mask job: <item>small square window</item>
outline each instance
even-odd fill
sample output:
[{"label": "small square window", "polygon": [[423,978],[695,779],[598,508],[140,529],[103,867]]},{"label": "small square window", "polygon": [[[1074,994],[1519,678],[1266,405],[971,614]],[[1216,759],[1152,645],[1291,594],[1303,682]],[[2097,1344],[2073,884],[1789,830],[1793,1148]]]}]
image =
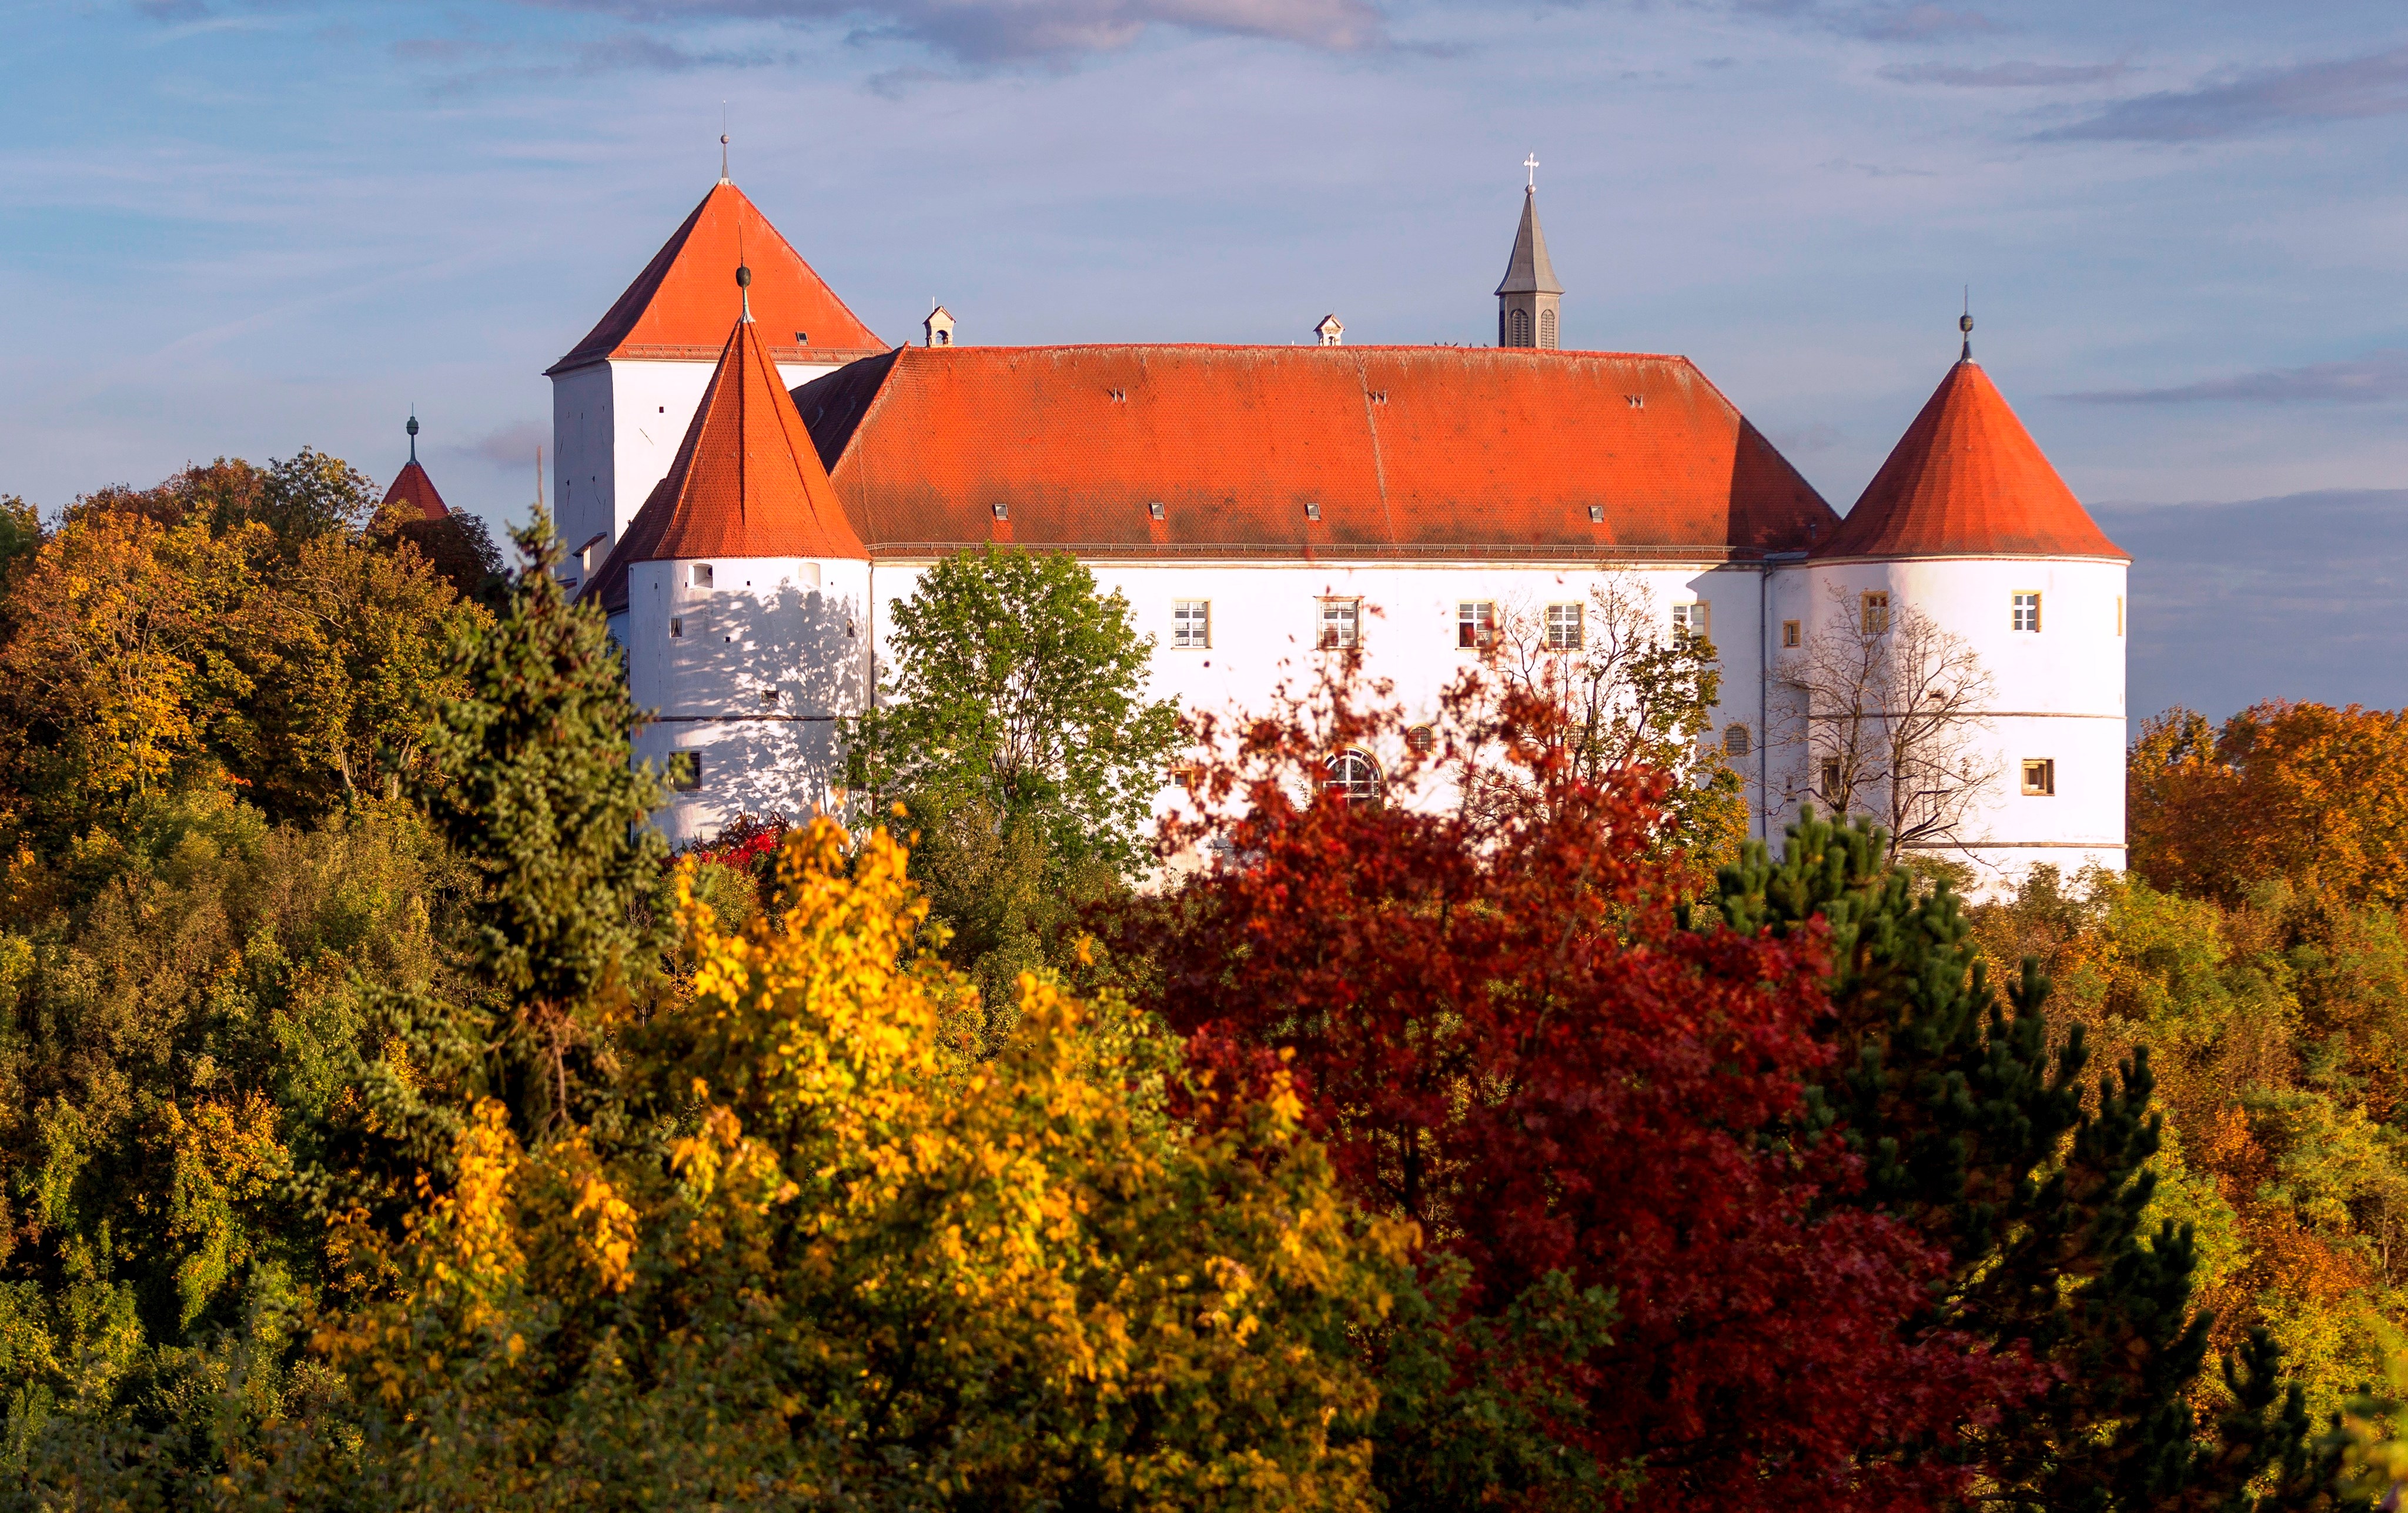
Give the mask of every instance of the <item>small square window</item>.
[{"label": "small square window", "polygon": [[2027,592],[2015,592],[2012,597],[2012,628],[2018,632],[2038,632],[2041,628],[2041,595],[2038,591]]},{"label": "small square window", "polygon": [[1592,524],[1602,523],[1604,519],[1604,506],[1593,503],[1588,506],[1588,518]]},{"label": "small square window", "polygon": [[1494,646],[1496,640],[1496,605],[1490,601],[1465,601],[1458,605],[1458,648],[1485,650]]},{"label": "small square window", "polygon": [[2054,761],[2048,758],[2026,758],[2021,761],[2022,794],[2026,796],[2053,796],[2055,792]]},{"label": "small square window", "polygon": [[668,635],[674,639],[682,637],[684,633],[682,617],[671,616],[668,623]]},{"label": "small square window", "polygon": [[1550,650],[1566,651],[1582,649],[1584,642],[1584,605],[1575,602],[1552,604],[1546,607],[1546,643]]},{"label": "small square window", "polygon": [[1885,591],[1868,591],[1860,594],[1861,632],[1866,635],[1885,634],[1890,627],[1890,595]]},{"label": "small square window", "polygon": [[1786,620],[1783,622],[1781,645],[1786,649],[1796,649],[1801,645],[1801,628],[1800,622],[1797,620]]},{"label": "small square window", "polygon": [[696,563],[690,566],[689,582],[691,587],[707,589],[713,586],[714,579],[713,565],[706,563]]},{"label": "small square window", "polygon": [[1317,502],[1308,502],[1305,507],[1306,518],[1311,521],[1317,521],[1321,519],[1321,505]]},{"label": "small square window", "polygon": [[1176,649],[1210,649],[1210,602],[1205,600],[1186,600],[1174,602],[1172,646]]},{"label": "small square window", "polygon": [[1324,649],[1354,649],[1360,645],[1360,598],[1325,598],[1320,601],[1318,645]]},{"label": "small square window", "polygon": [[1708,605],[1701,603],[1675,604],[1672,608],[1672,624],[1676,636],[1705,639],[1709,634],[1710,610]]},{"label": "small square window", "polygon": [[668,785],[673,791],[681,792],[696,791],[702,785],[703,758],[699,753],[680,752],[671,754],[668,764]]},{"label": "small square window", "polygon": [[1158,521],[1164,520],[1166,516],[1165,505],[1159,501],[1151,501],[1148,506],[1149,516],[1152,520]]},{"label": "small square window", "polygon": [[1009,517],[1009,508],[1008,503],[998,501],[991,505],[992,517],[998,521],[1007,521]]}]

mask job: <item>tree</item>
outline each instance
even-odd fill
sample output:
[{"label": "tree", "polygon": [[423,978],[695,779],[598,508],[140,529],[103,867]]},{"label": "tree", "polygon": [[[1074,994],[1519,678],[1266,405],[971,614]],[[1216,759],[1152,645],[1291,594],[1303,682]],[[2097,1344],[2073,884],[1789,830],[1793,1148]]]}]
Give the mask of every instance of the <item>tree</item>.
[{"label": "tree", "polygon": [[[1633,574],[1616,573],[1596,584],[1578,616],[1568,620],[1555,608],[1512,603],[1502,611],[1492,664],[1503,690],[1549,708],[1544,738],[1560,745],[1550,760],[1570,782],[1598,785],[1618,773],[1644,768],[1673,775],[1676,781],[1662,796],[1666,844],[1682,849],[1711,873],[1746,834],[1748,819],[1740,776],[1727,763],[1711,729],[1720,692],[1720,662],[1713,644],[1703,633],[1663,630],[1655,598]],[[1483,767],[1484,782],[1507,801],[1525,801],[1544,789],[1512,762]]]},{"label": "tree", "polygon": [[1881,824],[1893,861],[1901,850],[1944,846],[1998,776],[1998,757],[1982,743],[1982,722],[1996,687],[1971,644],[1911,605],[1867,607],[1834,584],[1829,612],[1803,648],[1780,663],[1779,676],[1805,695],[1803,743],[1813,789],[1835,814],[1869,813]]},{"label": "tree", "polygon": [[2128,791],[2133,868],[2158,886],[2237,904],[2250,883],[2273,878],[2398,909],[2408,900],[2408,713],[2273,699],[2237,713],[2216,730],[2193,711],[2174,709],[2145,723],[2131,754]]},{"label": "tree", "polygon": [[1091,571],[1068,555],[989,550],[945,558],[924,574],[914,598],[895,603],[894,664],[878,710],[853,731],[853,781],[879,805],[900,800],[910,813],[937,918],[953,932],[948,957],[975,977],[999,1024],[1016,996],[1010,986],[1023,970],[1068,965],[1068,929],[1082,905],[1126,886],[1146,867],[1145,829],[1179,734],[1176,704],[1143,697],[1152,641],[1136,634],[1125,598],[1097,594]]},{"label": "tree", "polygon": [[1987,1506],[2040,1511],[2327,1506],[2332,1464],[2313,1447],[2301,1388],[2279,1380],[2280,1351],[2261,1330],[2225,1366],[2229,1408],[2213,1426],[2197,1423],[2190,1397],[2205,1361],[2212,1320],[2191,1304],[2195,1235],[2170,1220],[2148,1227],[2163,1116],[2149,1112],[2156,1084],[2146,1045],[2099,1080],[2094,1100],[2082,1079],[2090,1055],[2081,1024],[2054,1035],[2044,1011],[2051,985],[2030,958],[2002,1004],[1991,986],[1960,903],[1945,886],[1923,890],[1885,859],[1893,848],[1870,823],[1839,829],[1809,813],[1790,831],[1777,861],[1759,843],[1722,876],[1709,934],[1828,943],[1828,1012],[1815,1031],[1836,1053],[1792,1129],[1804,1143],[1834,1139],[1863,1161],[1864,1184],[1837,1201],[1908,1223],[1948,1259],[1927,1322],[2003,1348],[2021,1345],[2052,1369],[2050,1386],[1993,1421],[1968,1423],[1961,1458],[1981,1471]]},{"label": "tree", "polygon": [[1344,803],[1312,781],[1333,743],[1400,742],[1397,715],[1355,712],[1340,687],[1318,709],[1259,718],[1237,731],[1199,781],[1200,816],[1166,836],[1166,846],[1217,838],[1222,860],[1169,898],[1132,901],[1112,929],[1125,950],[1151,945],[1154,1001],[1220,1085],[1254,1086],[1292,1069],[1308,1115],[1358,1203],[1419,1227],[1426,1284],[1443,1303],[1437,1339],[1386,1346],[1398,1408],[1383,1423],[1382,1489],[1404,1506],[1915,1507],[1971,1482],[1950,1451],[1960,1430],[2018,1402],[2037,1384],[2012,1338],[1988,1347],[1922,1318],[1941,1258],[1898,1218],[1842,1199],[1859,1182],[1860,1159],[1836,1143],[1767,1145],[1757,1132],[1809,1117],[1803,1085],[1831,1076],[1820,938],[1684,929],[1676,904],[1690,885],[1655,847],[1664,778],[1630,769],[1590,779],[1574,768],[1559,704],[1512,696],[1443,742],[1430,759],[1457,767],[1509,753],[1539,801],[1484,809]]},{"label": "tree", "polygon": [[905,853],[881,831],[859,844],[823,818],[789,838],[780,857],[781,911],[728,935],[684,895],[693,999],[630,1045],[621,1080],[662,1122],[561,1130],[529,1145],[496,1103],[480,1104],[459,1136],[449,1183],[433,1191],[391,1255],[392,1295],[322,1330],[319,1347],[362,1386],[357,1470],[302,1456],[261,1465],[251,1485],[265,1497],[368,1506],[829,1506],[942,1509],[1021,1506],[1163,1509],[1370,1508],[1368,1448],[1358,1435],[1374,1393],[1346,1347],[1349,1332],[1377,1325],[1398,1282],[1402,1234],[1348,1210],[1291,1094],[1218,1104],[1223,1117],[1200,1132],[1165,1117],[1176,1047],[1121,1006],[1078,1003],[1026,977],[1015,1030],[994,1060],[966,1059],[953,1029],[967,984],[912,946],[925,907],[905,878]]}]

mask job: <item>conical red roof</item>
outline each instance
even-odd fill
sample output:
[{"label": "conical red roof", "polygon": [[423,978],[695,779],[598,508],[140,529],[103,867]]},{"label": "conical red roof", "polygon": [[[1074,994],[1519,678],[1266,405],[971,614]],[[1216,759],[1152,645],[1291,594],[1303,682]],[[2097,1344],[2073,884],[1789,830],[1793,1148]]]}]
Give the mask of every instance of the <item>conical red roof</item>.
[{"label": "conical red roof", "polygon": [[761,339],[757,324],[739,321],[729,337],[673,463],[585,590],[615,613],[627,604],[627,568],[637,561],[776,557],[867,559],[867,551],[843,511],[808,431]]},{"label": "conical red roof", "polygon": [[1955,365],[1837,530],[1812,553],[1816,558],[1924,556],[2066,556],[2129,559],[2092,521],[1982,368],[1969,359]]},{"label": "conical red roof", "polygon": [[732,181],[723,180],[714,186],[590,333],[547,372],[557,373],[611,358],[706,359],[718,350],[727,327],[739,314],[738,292],[728,273],[740,263],[752,268],[752,308],[768,346],[781,358],[844,361],[886,349]]},{"label": "conical red roof", "polygon": [[413,456],[396,476],[382,501],[387,506],[406,501],[418,507],[423,517],[429,520],[443,518],[451,512],[420,463]]}]

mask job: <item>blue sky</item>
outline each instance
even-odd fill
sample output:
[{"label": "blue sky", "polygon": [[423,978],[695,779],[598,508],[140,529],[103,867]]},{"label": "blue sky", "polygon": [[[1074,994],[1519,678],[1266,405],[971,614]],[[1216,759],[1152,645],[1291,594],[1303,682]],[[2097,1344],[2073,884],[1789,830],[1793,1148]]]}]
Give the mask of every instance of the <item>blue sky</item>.
[{"label": "blue sky", "polygon": [[2408,341],[2401,277],[2408,253],[2408,14],[2369,2],[1717,0],[1512,5],[1435,0],[550,0],[538,4],[313,4],[304,0],[87,0],[0,6],[0,487],[52,507],[106,482],[150,483],[190,459],[327,448],[382,480],[402,459],[401,418],[416,403],[424,458],[450,497],[500,519],[523,510],[550,404],[540,370],[581,335],[714,178],[724,101],[740,183],[877,332],[899,341],[941,297],[969,340],[1296,339],[1334,309],[1354,341],[1484,339],[1530,151],[1565,302],[1565,345],[1686,352],[1844,509],[1954,356],[1959,288],[1972,285],[1977,352],[2080,496],[2156,544],[2134,586],[2134,712],[2183,699],[2217,713],[2275,694],[2408,704],[2408,662],[2386,652],[2408,528]]}]

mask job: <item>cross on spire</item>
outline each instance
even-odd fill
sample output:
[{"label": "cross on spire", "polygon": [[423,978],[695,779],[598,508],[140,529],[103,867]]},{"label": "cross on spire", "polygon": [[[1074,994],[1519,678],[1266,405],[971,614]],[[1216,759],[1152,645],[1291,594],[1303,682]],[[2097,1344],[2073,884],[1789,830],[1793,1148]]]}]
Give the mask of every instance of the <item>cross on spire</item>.
[{"label": "cross on spire", "polygon": [[1533,152],[1526,158],[1524,165],[1528,173],[1527,193],[1535,193],[1535,170],[1541,164]]}]

